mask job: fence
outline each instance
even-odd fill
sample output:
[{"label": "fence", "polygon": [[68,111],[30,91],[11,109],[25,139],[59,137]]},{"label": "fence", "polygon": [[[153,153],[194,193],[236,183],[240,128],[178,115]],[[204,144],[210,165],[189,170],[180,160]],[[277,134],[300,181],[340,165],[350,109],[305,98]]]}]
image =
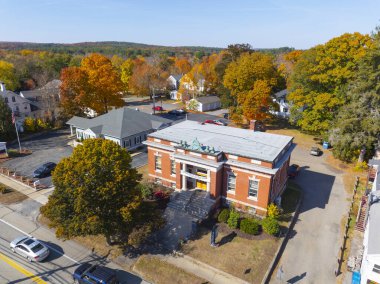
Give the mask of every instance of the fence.
[{"label": "fence", "polygon": [[37,190],[42,189],[47,187],[43,185],[36,182],[36,180],[21,175],[15,170],[9,169],[5,167],[0,167],[0,174],[19,182],[23,183],[24,185],[28,186]]},{"label": "fence", "polygon": [[335,276],[339,276],[341,273],[341,268],[343,261],[344,256],[344,252],[346,249],[346,245],[348,237],[349,225],[351,220],[351,216],[355,199],[356,194],[359,184],[359,177],[356,177],[356,180],[350,206],[346,223],[344,235],[342,245],[340,248],[340,252],[337,260],[338,264],[337,263],[337,268],[335,271]]}]

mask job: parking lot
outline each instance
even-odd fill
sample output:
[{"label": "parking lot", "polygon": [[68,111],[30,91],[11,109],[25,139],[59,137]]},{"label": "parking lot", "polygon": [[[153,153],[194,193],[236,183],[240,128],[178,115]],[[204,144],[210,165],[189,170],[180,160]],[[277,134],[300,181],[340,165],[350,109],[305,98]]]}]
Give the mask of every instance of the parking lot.
[{"label": "parking lot", "polygon": [[[20,174],[27,177],[32,177],[34,170],[46,162],[51,162],[58,163],[63,158],[72,154],[72,147],[68,145],[70,130],[66,129],[62,129],[48,132],[32,137],[21,142],[21,147],[32,151],[32,154],[21,157],[17,157],[3,163],[3,165],[8,168],[16,171]],[[51,186],[51,176],[40,179],[42,185]],[[10,149],[18,150],[18,144],[16,143],[10,145]]]}]

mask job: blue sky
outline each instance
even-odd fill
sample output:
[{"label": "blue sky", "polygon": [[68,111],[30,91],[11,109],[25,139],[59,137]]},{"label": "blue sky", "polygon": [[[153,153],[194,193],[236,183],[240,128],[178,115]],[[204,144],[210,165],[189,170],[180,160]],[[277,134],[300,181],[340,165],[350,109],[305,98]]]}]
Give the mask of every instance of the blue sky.
[{"label": "blue sky", "polygon": [[325,42],[346,32],[370,33],[380,22],[380,0],[318,0],[228,0],[178,0],[174,1],[164,0],[46,0],[0,0],[0,41],[16,41],[68,43],[88,41],[126,41],[162,45],[179,46],[184,45],[226,47],[229,43],[250,43],[253,47],[264,48],[287,46],[304,49]]}]

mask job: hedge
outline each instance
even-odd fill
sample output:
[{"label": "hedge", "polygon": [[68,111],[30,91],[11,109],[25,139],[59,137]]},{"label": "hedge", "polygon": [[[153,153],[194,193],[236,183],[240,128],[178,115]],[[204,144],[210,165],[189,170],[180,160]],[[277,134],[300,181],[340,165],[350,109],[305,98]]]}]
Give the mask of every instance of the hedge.
[{"label": "hedge", "polygon": [[222,209],[218,216],[218,222],[223,223],[227,223],[228,220],[230,215],[230,210],[226,208],[224,209]]},{"label": "hedge", "polygon": [[260,226],[259,221],[253,218],[246,218],[248,219],[243,219],[240,223],[240,230],[244,232],[245,233],[252,235],[258,235]]},{"label": "hedge", "polygon": [[275,218],[267,217],[262,221],[262,227],[265,233],[272,235],[275,235],[280,231],[280,227],[278,222]]}]

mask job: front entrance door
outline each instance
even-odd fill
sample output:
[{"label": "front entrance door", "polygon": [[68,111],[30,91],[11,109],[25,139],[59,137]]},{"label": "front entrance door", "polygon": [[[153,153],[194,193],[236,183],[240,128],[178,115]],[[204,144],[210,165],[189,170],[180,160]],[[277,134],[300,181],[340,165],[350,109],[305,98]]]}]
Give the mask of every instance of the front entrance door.
[{"label": "front entrance door", "polygon": [[198,189],[207,190],[207,183],[202,181],[197,180],[196,186]]},{"label": "front entrance door", "polygon": [[[196,185],[196,187],[203,190],[207,190],[207,183],[203,181],[197,180]],[[203,177],[207,177],[207,171],[203,169],[197,169],[197,173],[195,173],[199,176]]]}]

